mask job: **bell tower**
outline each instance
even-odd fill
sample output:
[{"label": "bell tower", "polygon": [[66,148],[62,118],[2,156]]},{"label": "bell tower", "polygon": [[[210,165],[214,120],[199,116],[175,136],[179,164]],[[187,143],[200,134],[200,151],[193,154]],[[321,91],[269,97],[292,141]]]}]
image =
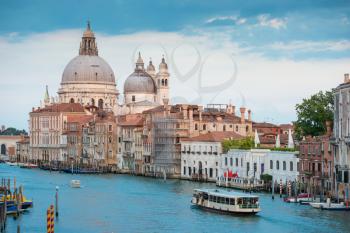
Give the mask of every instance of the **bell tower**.
[{"label": "bell tower", "polygon": [[156,76],[157,90],[157,102],[161,105],[165,104],[163,102],[164,99],[169,100],[169,77],[170,75],[168,71],[168,66],[165,60],[164,55],[161,62],[159,65],[159,71]]}]

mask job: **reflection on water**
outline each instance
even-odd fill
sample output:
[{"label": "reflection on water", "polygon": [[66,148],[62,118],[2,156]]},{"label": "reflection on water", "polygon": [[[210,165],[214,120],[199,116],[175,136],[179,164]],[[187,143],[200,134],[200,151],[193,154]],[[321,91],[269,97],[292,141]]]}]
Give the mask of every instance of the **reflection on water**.
[{"label": "reflection on water", "polygon": [[[215,187],[215,184],[206,184],[175,180],[157,180],[150,178],[122,175],[73,175],[47,171],[22,169],[0,164],[0,177],[17,177],[17,184],[24,184],[24,190],[27,197],[34,199],[34,208],[22,216],[18,220],[8,219],[7,233],[16,232],[17,224],[21,225],[21,232],[29,233],[46,232],[46,208],[54,202],[55,186],[59,185],[59,207],[60,215],[58,220],[55,224],[55,232],[61,233],[132,232],[264,232],[270,233],[275,232],[350,232],[350,212],[339,212],[321,211],[305,206],[283,203],[278,197],[273,201],[268,194],[259,194],[262,211],[258,215],[244,217],[219,214],[192,207],[190,203],[193,188]],[[68,186],[71,179],[80,179],[83,189],[73,189]]]}]

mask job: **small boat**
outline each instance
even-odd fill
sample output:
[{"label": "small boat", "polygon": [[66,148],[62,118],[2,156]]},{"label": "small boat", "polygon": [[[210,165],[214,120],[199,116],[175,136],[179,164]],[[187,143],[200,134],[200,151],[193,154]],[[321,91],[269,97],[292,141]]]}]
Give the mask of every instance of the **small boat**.
[{"label": "small boat", "polygon": [[338,203],[331,203],[330,198],[327,198],[327,202],[311,202],[310,204],[313,208],[325,210],[337,210],[346,211],[350,211],[350,207],[349,205],[345,205],[344,202]]},{"label": "small boat", "polygon": [[7,165],[12,166],[17,166],[19,164],[15,162],[6,162]]},{"label": "small boat", "polygon": [[25,164],[20,165],[20,168],[29,168],[27,169],[37,168],[38,166],[39,165],[29,163],[25,163]]},{"label": "small boat", "polygon": [[73,188],[80,188],[81,187],[80,184],[80,180],[71,180],[70,182],[70,186]]},{"label": "small boat", "polygon": [[259,203],[259,197],[257,196],[236,192],[217,189],[195,189],[191,202],[195,205],[201,208],[208,210],[216,211],[224,213],[235,214],[255,214],[261,211]]},{"label": "small boat", "polygon": [[310,202],[314,199],[313,198],[312,194],[305,193],[301,193],[296,197],[298,198],[292,197],[290,197],[284,198],[284,201],[288,203],[297,203],[295,202],[302,203]]}]

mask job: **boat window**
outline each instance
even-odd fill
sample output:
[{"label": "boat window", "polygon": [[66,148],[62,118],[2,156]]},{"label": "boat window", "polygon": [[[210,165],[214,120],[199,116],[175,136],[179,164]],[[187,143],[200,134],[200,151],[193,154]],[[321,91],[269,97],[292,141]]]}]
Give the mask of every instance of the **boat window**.
[{"label": "boat window", "polygon": [[230,205],[235,205],[235,199],[234,198],[230,198]]},{"label": "boat window", "polygon": [[230,204],[229,199],[230,198],[225,198],[225,204],[229,205]]},{"label": "boat window", "polygon": [[208,195],[209,194],[205,193],[203,195],[204,200],[208,200]]}]

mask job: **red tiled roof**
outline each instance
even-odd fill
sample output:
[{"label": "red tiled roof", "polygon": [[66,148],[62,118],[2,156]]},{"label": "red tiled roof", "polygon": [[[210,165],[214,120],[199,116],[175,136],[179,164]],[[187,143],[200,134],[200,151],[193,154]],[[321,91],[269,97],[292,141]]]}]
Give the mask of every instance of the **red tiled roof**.
[{"label": "red tiled roof", "polygon": [[180,141],[191,141],[208,142],[221,142],[226,139],[241,139],[245,137],[233,132],[229,132],[225,131],[227,132],[211,132],[194,137],[190,138],[185,138]]},{"label": "red tiled roof", "polygon": [[32,113],[49,112],[84,112],[84,108],[81,104],[77,103],[60,103],[58,104],[53,104],[49,106],[42,108],[35,109]]},{"label": "red tiled roof", "polygon": [[67,122],[72,122],[83,123],[81,124],[87,123],[94,118],[93,117],[92,115],[68,115],[67,118]]},{"label": "red tiled roof", "polygon": [[122,126],[143,126],[144,119],[143,118],[141,114],[129,114],[127,115],[123,115],[118,117],[118,124]]}]

